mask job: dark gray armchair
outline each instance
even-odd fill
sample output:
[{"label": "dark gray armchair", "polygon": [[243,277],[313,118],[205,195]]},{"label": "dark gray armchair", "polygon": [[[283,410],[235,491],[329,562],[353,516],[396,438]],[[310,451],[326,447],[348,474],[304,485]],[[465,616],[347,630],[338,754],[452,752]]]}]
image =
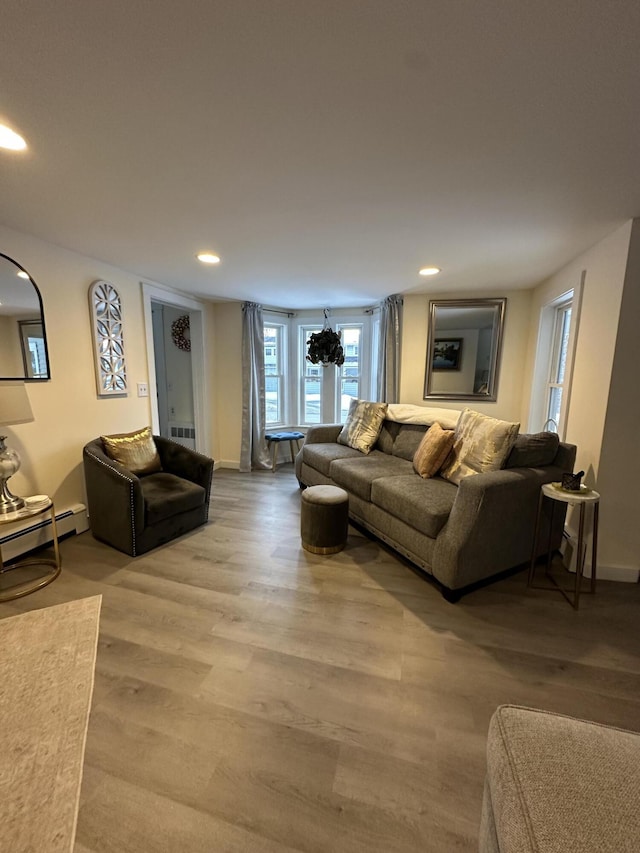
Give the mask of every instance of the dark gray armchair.
[{"label": "dark gray armchair", "polygon": [[163,468],[160,472],[137,476],[107,455],[100,438],[92,440],[83,448],[83,460],[91,531],[96,538],[127,554],[135,557],[169,541],[207,522],[214,460],[163,437],[153,436]]}]

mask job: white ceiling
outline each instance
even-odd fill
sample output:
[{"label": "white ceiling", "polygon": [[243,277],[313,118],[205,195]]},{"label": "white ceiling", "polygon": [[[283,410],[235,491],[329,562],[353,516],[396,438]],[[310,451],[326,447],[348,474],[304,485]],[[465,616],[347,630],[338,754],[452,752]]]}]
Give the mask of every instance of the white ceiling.
[{"label": "white ceiling", "polygon": [[[292,308],[365,305],[394,292],[490,290],[530,287],[640,211],[640,4],[635,0],[330,0],[126,0],[67,0],[63,3],[5,0],[2,10],[0,116],[26,137],[30,147],[25,156],[0,151],[0,222],[159,282],[209,297],[246,299]],[[224,259],[218,267],[202,267],[193,256],[206,247]],[[436,279],[420,279],[416,270],[427,263],[444,269]]]}]

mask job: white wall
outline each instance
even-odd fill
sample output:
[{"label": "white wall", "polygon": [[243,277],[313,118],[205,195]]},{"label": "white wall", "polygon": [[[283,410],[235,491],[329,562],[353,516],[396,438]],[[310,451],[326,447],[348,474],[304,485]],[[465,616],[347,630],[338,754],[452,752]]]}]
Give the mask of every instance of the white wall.
[{"label": "white wall", "polygon": [[[567,421],[566,440],[578,446],[577,470],[583,469],[587,472],[585,482],[592,487],[596,487],[609,390],[631,230],[630,221],[538,286],[533,293],[528,334],[529,343],[523,382],[527,388],[531,388],[540,313],[543,307],[570,289],[578,286],[583,270],[586,271],[575,356],[570,408]],[[530,395],[524,396],[521,414],[523,424],[528,422]]]},{"label": "white wall", "polygon": [[598,489],[602,494],[600,520],[600,562],[610,570],[637,574],[640,569],[640,534],[638,485],[640,481],[640,454],[638,450],[638,432],[640,421],[640,383],[638,379],[638,370],[640,366],[640,336],[638,332],[638,323],[640,319],[640,220],[634,220],[632,230],[614,354],[598,473]]},{"label": "white wall", "polygon": [[[533,293],[527,362],[524,378],[525,387],[531,387],[540,312],[543,307],[568,290],[577,287],[584,270],[585,277],[575,356],[570,405],[567,419],[566,440],[577,445],[576,470],[586,470],[584,482],[601,492],[601,518],[598,561],[602,572],[608,577],[635,580],[640,562],[640,549],[638,537],[636,479],[631,472],[638,467],[635,433],[638,425],[632,414],[638,407],[638,383],[635,369],[640,362],[637,333],[638,303],[631,294],[637,289],[640,266],[636,257],[633,270],[627,271],[632,224],[630,220],[537,287]],[[528,421],[530,399],[527,395],[523,401],[522,418],[524,424]],[[573,530],[577,525],[577,517],[570,513],[567,525]],[[624,511],[618,520],[617,513],[621,505],[627,506],[627,524]],[[614,446],[619,440],[625,453],[619,453]]]},{"label": "white wall", "polygon": [[[471,294],[474,298],[507,297],[502,351],[496,402],[454,402],[436,401],[435,406],[460,410],[467,406],[491,416],[510,421],[519,421],[523,403],[523,369],[526,358],[531,304],[531,291],[495,291]],[[424,398],[429,303],[429,299],[446,299],[469,298],[470,293],[442,293],[406,295],[404,299],[400,402],[421,405],[430,405]]]}]

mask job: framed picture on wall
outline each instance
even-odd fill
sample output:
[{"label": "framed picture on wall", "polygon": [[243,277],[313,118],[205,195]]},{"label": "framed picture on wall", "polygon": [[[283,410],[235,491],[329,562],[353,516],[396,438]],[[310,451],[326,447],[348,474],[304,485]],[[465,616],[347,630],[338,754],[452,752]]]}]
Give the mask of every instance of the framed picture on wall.
[{"label": "framed picture on wall", "polygon": [[432,366],[432,371],[460,370],[463,338],[436,338],[434,344]]}]

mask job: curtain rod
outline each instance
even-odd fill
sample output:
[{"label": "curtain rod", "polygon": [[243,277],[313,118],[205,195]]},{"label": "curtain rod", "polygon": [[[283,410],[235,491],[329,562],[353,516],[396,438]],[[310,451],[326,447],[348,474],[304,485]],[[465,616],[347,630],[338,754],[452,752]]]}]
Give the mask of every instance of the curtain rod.
[{"label": "curtain rod", "polygon": [[279,310],[265,308],[262,313],[271,313],[285,316],[290,318],[296,316],[295,312],[291,312]]}]

